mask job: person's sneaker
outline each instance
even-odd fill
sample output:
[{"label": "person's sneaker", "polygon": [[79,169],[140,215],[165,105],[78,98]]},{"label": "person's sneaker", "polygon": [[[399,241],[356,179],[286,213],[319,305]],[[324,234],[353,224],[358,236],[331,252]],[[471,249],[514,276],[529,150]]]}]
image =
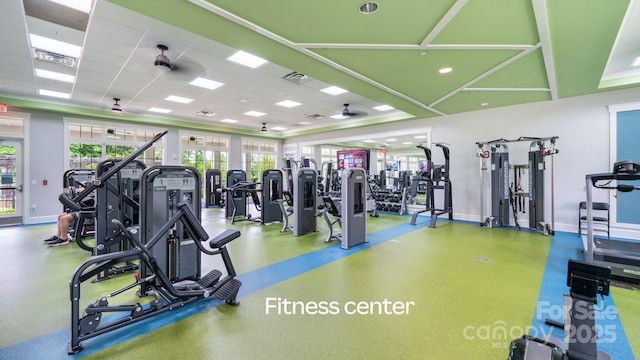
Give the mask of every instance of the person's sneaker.
[{"label": "person's sneaker", "polygon": [[46,244],[51,243],[49,242],[53,242],[59,239],[55,234],[54,236],[53,236],[49,238],[44,240],[43,242]]},{"label": "person's sneaker", "polygon": [[56,240],[48,243],[48,246],[52,247],[55,246],[65,245],[69,243],[69,241],[70,240],[66,239],[57,238]]}]

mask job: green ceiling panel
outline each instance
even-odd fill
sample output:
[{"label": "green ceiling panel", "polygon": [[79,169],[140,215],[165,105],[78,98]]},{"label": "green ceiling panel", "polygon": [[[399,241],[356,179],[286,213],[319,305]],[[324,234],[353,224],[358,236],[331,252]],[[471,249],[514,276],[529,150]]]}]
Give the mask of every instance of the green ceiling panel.
[{"label": "green ceiling panel", "polygon": [[[544,91],[515,91],[511,92],[507,91],[464,91],[453,96],[436,105],[435,109],[443,112],[449,114],[474,111],[526,103],[551,100],[550,92]],[[482,104],[488,104],[483,106]]]},{"label": "green ceiling panel", "polygon": [[211,4],[235,14],[241,14],[252,23],[296,43],[387,44],[419,44],[435,26],[456,1],[452,0],[422,1],[393,1],[379,2],[380,6],[377,12],[366,15],[359,12],[358,8],[363,1],[330,0],[316,1],[286,0],[255,1],[219,0],[206,0]]},{"label": "green ceiling panel", "polygon": [[541,49],[538,49],[498,71],[472,85],[470,85],[474,88],[549,88]]},{"label": "green ceiling panel", "polygon": [[[476,77],[498,65],[517,54],[517,51],[487,51],[477,52],[465,50],[445,50],[429,51],[425,56],[421,56],[419,51],[379,50],[315,49],[318,54],[337,62],[356,72],[369,78],[375,79],[380,83],[406,94],[417,94],[416,99],[425,104],[429,104],[462,86],[471,78]],[[433,74],[437,74],[441,67],[453,67],[453,72],[433,78]]]},{"label": "green ceiling panel", "polygon": [[[561,1],[547,1],[547,10],[549,21],[549,27],[552,34],[551,43],[559,97],[577,96],[593,92],[598,86],[619,28],[630,0],[563,0]],[[583,74],[594,74],[587,77]]]},{"label": "green ceiling panel", "polygon": [[472,0],[467,2],[460,11],[439,34],[431,44],[524,44],[533,45],[539,41],[535,19],[533,15],[531,1],[515,0]]}]

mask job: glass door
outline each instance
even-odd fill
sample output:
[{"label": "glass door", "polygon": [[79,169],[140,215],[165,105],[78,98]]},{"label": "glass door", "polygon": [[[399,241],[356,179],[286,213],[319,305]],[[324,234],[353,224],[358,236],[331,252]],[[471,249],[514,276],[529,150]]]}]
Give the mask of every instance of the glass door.
[{"label": "glass door", "polygon": [[23,211],[22,206],[23,202],[22,189],[23,191],[22,178],[22,142],[14,140],[0,139],[0,226],[23,224]]}]

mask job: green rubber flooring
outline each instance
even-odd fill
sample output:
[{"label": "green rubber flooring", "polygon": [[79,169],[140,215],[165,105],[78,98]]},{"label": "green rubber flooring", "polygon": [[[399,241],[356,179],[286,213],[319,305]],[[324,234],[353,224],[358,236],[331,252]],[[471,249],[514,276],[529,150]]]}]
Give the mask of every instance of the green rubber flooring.
[{"label": "green rubber flooring", "polygon": [[[183,359],[506,359],[510,341],[525,333],[532,322],[551,241],[539,233],[506,229],[482,229],[476,224],[440,221],[435,229],[420,225],[405,232],[410,217],[385,214],[367,219],[367,234],[386,234],[384,239],[363,249],[340,250],[345,255],[307,271],[286,267],[284,280],[241,296],[239,307],[224,305],[206,308],[202,306],[190,316],[158,326],[133,324],[119,336],[117,332],[108,335],[108,345],[100,344],[101,336],[87,341],[85,350],[74,356],[92,359],[134,359],[138,358]],[[73,244],[49,249],[40,243],[54,230],[55,224],[0,229],[0,277],[3,287],[0,297],[0,359],[11,349],[33,343],[52,348],[50,353],[66,357],[66,342],[48,341],[50,334],[69,330],[70,306],[68,284],[73,272],[90,255]],[[230,228],[238,228],[243,235],[228,245],[238,276],[256,271],[268,271],[275,264],[298,257],[321,256],[328,247],[337,247],[336,243],[324,243],[328,230],[322,219],[318,219],[318,232],[299,237],[280,232],[282,224],[261,225],[243,221],[231,225],[220,209],[204,209],[202,223],[211,236]],[[640,322],[638,311],[639,291],[612,289],[623,326],[635,354],[639,354]],[[124,274],[83,288],[81,306],[132,281],[132,274]],[[132,290],[113,298],[110,304],[140,302]],[[222,265],[217,258],[203,258],[203,273]]]}]

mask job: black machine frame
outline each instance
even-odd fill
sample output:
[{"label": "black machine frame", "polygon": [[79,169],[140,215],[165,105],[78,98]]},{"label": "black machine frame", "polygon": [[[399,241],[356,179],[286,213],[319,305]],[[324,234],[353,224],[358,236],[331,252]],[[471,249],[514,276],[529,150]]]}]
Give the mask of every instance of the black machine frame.
[{"label": "black machine frame", "polygon": [[[427,171],[422,173],[422,179],[426,184],[426,196],[426,209],[415,212],[412,216],[410,224],[415,226],[419,213],[430,212],[430,227],[435,228],[436,226],[437,217],[441,215],[448,214],[449,220],[453,220],[453,213],[452,190],[450,175],[450,151],[448,147],[441,143],[435,143],[434,145],[442,149],[445,161],[444,165],[434,165],[432,161],[432,154],[430,148],[419,145],[417,147],[423,150],[427,159]],[[435,205],[435,197],[434,190],[443,190],[443,207],[439,210]]]},{"label": "black machine frame", "polygon": [[[143,195],[140,217],[149,221],[141,221],[139,229],[126,227],[123,223],[116,219],[111,220],[131,244],[131,249],[92,257],[77,268],[70,282],[71,314],[71,338],[66,350],[70,354],[77,353],[83,349],[83,341],[138,322],[171,310],[177,309],[201,299],[213,297],[232,305],[238,305],[237,294],[242,283],[236,279],[236,273],[226,246],[229,242],[241,236],[238,230],[228,229],[211,239],[199,221],[199,211],[195,214],[191,207],[193,203],[199,204],[200,198],[191,198],[176,204],[172,202],[170,212],[164,211],[160,214],[145,214],[146,210],[155,213],[154,207],[146,203],[146,199]],[[141,263],[141,272],[134,282],[116,290],[90,303],[84,310],[84,316],[80,312],[81,284],[97,274],[117,264],[137,260]],[[174,277],[171,272],[176,260],[180,261],[180,251],[166,251],[166,247],[171,247],[170,240],[178,233],[200,254],[221,255],[226,275],[215,269],[203,276],[199,276],[199,269],[194,276]],[[140,289],[139,295],[148,295],[154,298],[144,306],[139,303],[128,305],[109,305],[109,299],[139,285]],[[182,168],[188,178],[196,170],[185,167],[151,167],[146,170],[141,180],[144,184],[148,179],[157,177],[161,174],[179,175]],[[166,193],[165,197],[171,197],[171,189],[165,190],[151,179],[151,192],[158,191]],[[101,324],[102,316],[106,313],[124,314],[124,316],[110,318],[107,323]],[[135,233],[139,232],[149,235],[141,240]],[[206,241],[210,241],[208,248],[202,244]]]},{"label": "black machine frame", "polygon": [[[638,283],[640,279],[623,270],[628,269],[640,272],[640,242],[595,238],[594,231],[593,188],[616,190],[623,193],[640,190],[640,187],[624,182],[632,182],[640,180],[640,164],[630,161],[622,161],[614,164],[612,173],[589,174],[585,176],[586,186],[586,205],[587,231],[586,235],[582,235],[584,251],[588,262],[603,266],[609,266],[615,269],[615,276],[633,282]],[[617,184],[612,184],[613,180]]]}]

